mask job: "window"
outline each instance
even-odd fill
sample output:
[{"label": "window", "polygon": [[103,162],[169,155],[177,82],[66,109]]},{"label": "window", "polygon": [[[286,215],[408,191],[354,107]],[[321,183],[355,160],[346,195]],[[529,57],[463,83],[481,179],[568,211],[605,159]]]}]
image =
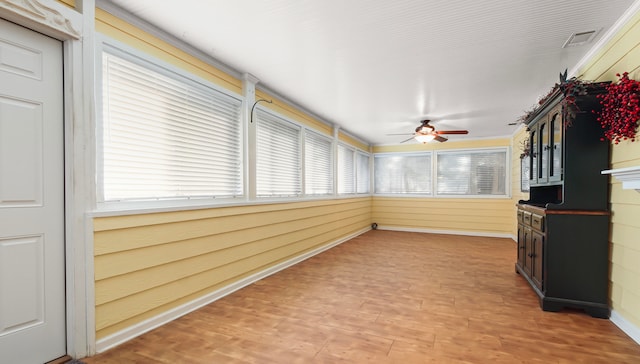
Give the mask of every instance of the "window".
[{"label": "window", "polygon": [[507,148],[497,148],[493,149],[463,150],[451,150],[434,152],[412,153],[400,153],[378,154],[374,156],[374,182],[376,194],[423,194],[439,196],[507,196],[507,160],[508,152]]},{"label": "window", "polygon": [[375,185],[375,193],[380,194],[430,194],[432,190],[431,177],[431,153],[423,153],[421,154],[387,154],[375,155],[374,159]]},{"label": "window", "polygon": [[439,152],[437,156],[437,195],[506,195],[506,162],[507,154],[505,150],[499,151],[473,151],[451,152]]},{"label": "window", "polygon": [[258,197],[275,197],[298,196],[302,194],[301,181],[301,128],[296,125],[263,110],[257,109],[256,114],[256,192]]},{"label": "window", "polygon": [[331,139],[320,134],[307,130],[305,130],[305,195],[328,195],[333,193],[333,155],[332,150],[333,144]]},{"label": "window", "polygon": [[355,152],[354,150],[342,144],[338,144],[338,151],[337,163],[338,169],[338,194],[354,194],[356,186],[354,158]]},{"label": "window", "polygon": [[102,52],[102,88],[101,133],[99,137],[98,162],[99,184],[98,201],[145,200],[234,197],[243,195],[241,125],[240,121],[241,99],[231,96],[203,83],[197,82],[157,65],[112,48]]},{"label": "window", "polygon": [[370,155],[360,152],[356,152],[356,178],[357,184],[356,189],[356,193],[363,194],[368,194],[370,191]]}]

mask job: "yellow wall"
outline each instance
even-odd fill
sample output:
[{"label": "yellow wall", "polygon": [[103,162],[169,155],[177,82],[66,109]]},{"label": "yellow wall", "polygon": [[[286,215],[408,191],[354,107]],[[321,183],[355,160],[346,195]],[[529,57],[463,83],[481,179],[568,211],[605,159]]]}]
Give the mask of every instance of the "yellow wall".
[{"label": "yellow wall", "polygon": [[289,104],[277,98],[262,90],[256,90],[256,100],[263,99],[271,101],[273,103],[260,103],[261,106],[268,108],[302,124],[311,128],[328,136],[333,136],[333,127],[328,124],[316,119],[301,111],[293,107]]},{"label": "yellow wall", "polygon": [[[512,198],[463,198],[455,199],[449,198],[407,197],[387,197],[373,196],[372,220],[382,227],[392,227],[410,230],[415,229],[422,231],[446,231],[451,232],[478,233],[490,235],[514,235],[515,203]],[[512,140],[506,139],[490,139],[455,142],[451,141],[444,143],[410,144],[387,146],[373,146],[373,153],[399,152],[410,152],[430,150],[481,148],[510,146]]]},{"label": "yellow wall", "polygon": [[361,198],[214,208],[210,209],[98,218],[94,220],[96,326],[97,340],[221,288],[254,273],[367,228],[371,222],[371,198]]},{"label": "yellow wall", "polygon": [[512,166],[511,170],[512,198],[513,203],[511,233],[515,240],[517,236],[517,221],[515,217],[516,215],[516,203],[521,200],[529,200],[529,192],[521,192],[521,160],[520,156],[523,151],[523,143],[528,139],[529,135],[528,130],[524,126],[517,130],[512,139],[512,154],[511,162]]},{"label": "yellow wall", "polygon": [[[612,307],[616,312],[640,329],[640,218],[640,193],[633,190],[622,190],[620,182],[613,177],[610,181],[610,198],[612,214],[611,234],[610,243],[611,251],[610,296]],[[630,72],[630,78],[640,80],[640,14],[636,14],[633,18],[592,61],[580,71],[581,78],[586,80],[605,81],[617,81],[616,73]],[[611,168],[620,168],[640,165],[640,141],[632,142],[624,141],[617,145],[612,145]]]},{"label": "yellow wall", "polygon": [[74,8],[75,8],[75,0],[56,0],[59,2],[69,7]]},{"label": "yellow wall", "polygon": [[364,151],[369,151],[369,145],[362,142],[340,131],[338,134],[338,139],[342,142],[350,145],[360,149]]}]

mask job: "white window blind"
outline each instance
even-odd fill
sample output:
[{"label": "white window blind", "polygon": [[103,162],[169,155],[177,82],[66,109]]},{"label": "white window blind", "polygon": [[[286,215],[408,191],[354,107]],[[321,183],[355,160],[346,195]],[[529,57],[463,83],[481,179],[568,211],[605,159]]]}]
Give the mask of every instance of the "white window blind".
[{"label": "white window blind", "polygon": [[506,150],[500,151],[476,151],[454,152],[439,152],[437,158],[437,195],[506,195]]},{"label": "white window blind", "polygon": [[355,193],[355,172],[354,157],[355,151],[345,145],[339,144],[338,149],[337,163],[338,169],[338,194],[350,194]]},{"label": "white window blind", "polygon": [[333,165],[332,140],[329,138],[314,132],[307,130],[305,132],[305,194],[310,195],[327,195],[333,193]]},{"label": "white window blind", "polygon": [[356,152],[356,178],[357,184],[356,189],[356,193],[366,194],[370,192],[370,155],[360,152]]},{"label": "white window blind", "polygon": [[256,192],[258,197],[275,197],[298,196],[302,194],[301,171],[301,128],[281,118],[262,110],[258,109],[256,113]]},{"label": "white window blind", "polygon": [[431,153],[423,154],[404,154],[382,155],[375,155],[374,160],[374,175],[375,193],[380,194],[428,194],[432,193]]},{"label": "white window blind", "polygon": [[241,100],[233,97],[143,60],[129,55],[122,57],[103,51],[102,62],[102,132],[99,138],[99,201],[239,196],[243,194],[242,172],[241,126],[240,121]]}]

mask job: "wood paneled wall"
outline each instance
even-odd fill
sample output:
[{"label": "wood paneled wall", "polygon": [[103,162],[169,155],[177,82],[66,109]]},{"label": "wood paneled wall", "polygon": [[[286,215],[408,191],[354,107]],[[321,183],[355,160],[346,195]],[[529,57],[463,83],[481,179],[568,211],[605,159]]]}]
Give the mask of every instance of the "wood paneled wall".
[{"label": "wood paneled wall", "polygon": [[515,213],[513,209],[513,203],[511,199],[473,199],[429,198],[409,198],[373,197],[372,221],[384,228],[388,228],[411,231],[425,231],[449,233],[466,233],[470,235],[507,236],[511,235],[512,222],[515,218]]},{"label": "wood paneled wall", "polygon": [[99,339],[202,296],[269,267],[367,228],[371,222],[371,197],[361,198],[214,208],[199,210],[95,218],[94,224],[96,327]]},{"label": "wood paneled wall", "polygon": [[[610,200],[612,213],[610,242],[611,250],[610,296],[612,308],[640,332],[640,218],[640,194],[634,190],[623,190],[619,181],[612,177],[610,181]],[[617,81],[616,73],[630,72],[630,78],[640,81],[640,13],[637,13],[626,25],[604,48],[598,55],[579,72],[581,78],[586,80],[603,81]],[[640,141],[633,142],[624,141],[617,145],[612,145],[611,168],[615,169],[640,165]]]}]

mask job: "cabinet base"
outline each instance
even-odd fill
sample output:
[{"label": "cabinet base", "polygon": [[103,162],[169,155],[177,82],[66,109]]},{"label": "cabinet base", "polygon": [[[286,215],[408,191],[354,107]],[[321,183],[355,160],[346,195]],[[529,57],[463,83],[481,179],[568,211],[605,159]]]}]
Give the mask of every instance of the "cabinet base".
[{"label": "cabinet base", "polygon": [[608,319],[610,316],[610,310],[607,305],[587,302],[570,300],[557,298],[544,297],[540,297],[540,305],[543,311],[554,312],[558,312],[566,308],[585,310],[584,312],[595,318]]},{"label": "cabinet base", "polygon": [[564,309],[575,309],[584,310],[584,312],[595,318],[608,319],[610,316],[610,309],[607,304],[574,300],[569,299],[545,296],[521,267],[517,264],[515,264],[515,271],[523,277],[527,281],[538,297],[541,309],[544,311],[553,312],[558,312]]}]

